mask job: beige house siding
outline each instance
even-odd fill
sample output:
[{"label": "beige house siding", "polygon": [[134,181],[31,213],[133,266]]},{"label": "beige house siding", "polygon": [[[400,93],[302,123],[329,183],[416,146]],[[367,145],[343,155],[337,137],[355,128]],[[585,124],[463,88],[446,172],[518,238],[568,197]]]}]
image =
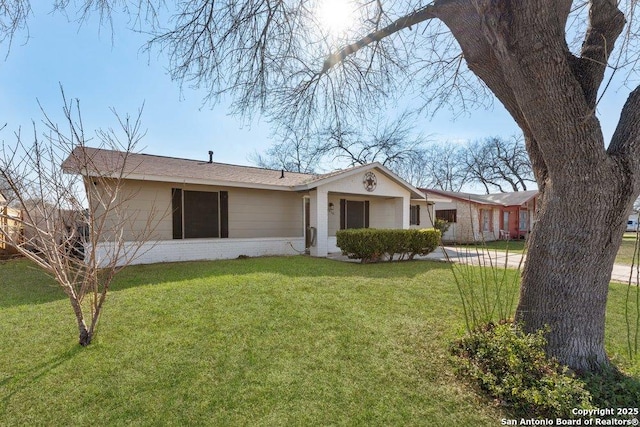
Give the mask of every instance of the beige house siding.
[{"label": "beige house siding", "polygon": [[356,201],[369,201],[369,228],[409,228],[409,212],[408,207],[409,191],[376,169],[377,186],[373,191],[369,192],[363,186],[364,173],[352,175],[332,182],[321,187],[328,192],[328,203],[333,205],[333,210],[329,209],[328,222],[328,236],[335,236],[336,232],[340,227],[340,199]]},{"label": "beige house siding", "polygon": [[[111,241],[116,240],[110,230],[118,230],[118,224],[124,222],[123,230],[123,241],[134,241],[145,235],[147,230],[152,230],[150,237],[145,236],[144,240],[163,240],[172,238],[171,203],[171,184],[146,181],[127,181],[122,187],[117,200],[113,205],[119,208],[110,208],[108,216],[104,221],[101,217],[104,213],[104,207],[98,204],[93,207],[96,217],[95,226],[102,227],[100,231],[100,241]],[[94,185],[93,181],[89,180],[84,182],[89,195],[92,191],[101,192],[104,185],[110,185],[106,180]]]},{"label": "beige house siding", "polygon": [[304,232],[303,227],[303,195],[296,193],[235,188],[220,188],[229,192],[229,238],[270,237],[302,237]]},{"label": "beige house siding", "polygon": [[377,180],[377,184],[374,190],[370,192],[365,189],[363,184],[364,174],[370,170],[365,170],[360,173],[352,174],[343,178],[336,179],[319,187],[324,187],[327,191],[337,193],[343,193],[351,195],[359,194],[368,197],[396,197],[400,194],[410,193],[407,189],[388,177],[379,170],[372,170],[376,176]]},{"label": "beige house siding", "polygon": [[[291,192],[247,189],[242,188],[196,185],[189,184],[185,185],[157,182],[131,180],[126,182],[121,193],[121,199],[126,207],[126,223],[124,241],[133,241],[143,234],[148,227],[153,227],[153,232],[147,240],[172,240],[171,189],[180,188],[184,190],[213,192],[228,191],[229,197],[229,238],[296,237],[303,237],[303,195]],[[106,231],[118,221],[114,215],[107,223]],[[107,232],[102,240],[112,240]]]},{"label": "beige house siding", "polygon": [[333,204],[333,208],[328,210],[328,236],[335,236],[340,227],[340,199],[344,199],[352,201],[369,201],[369,228],[395,228],[398,221],[396,217],[396,200],[394,199],[369,197],[356,195],[338,195],[330,194],[328,198],[329,205]]},{"label": "beige house siding", "polygon": [[420,224],[414,225],[410,225],[410,229],[416,229],[433,228],[433,224],[432,220],[435,219],[434,213],[433,204],[429,204],[425,201],[411,200],[410,204],[411,206],[418,205],[420,206]]}]

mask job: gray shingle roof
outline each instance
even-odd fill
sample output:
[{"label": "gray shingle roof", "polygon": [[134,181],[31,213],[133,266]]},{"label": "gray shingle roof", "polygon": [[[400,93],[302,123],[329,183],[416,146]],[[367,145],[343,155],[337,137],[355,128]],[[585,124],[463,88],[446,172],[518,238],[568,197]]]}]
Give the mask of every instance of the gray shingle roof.
[{"label": "gray shingle roof", "polygon": [[538,194],[537,190],[524,191],[504,193],[484,194],[483,195],[470,193],[445,191],[429,189],[422,189],[422,191],[462,200],[469,201],[481,204],[487,204],[503,206],[509,206],[522,205],[534,197]]},{"label": "gray shingle roof", "polygon": [[[243,166],[220,163],[144,154],[126,153],[119,151],[82,147],[77,147],[62,164],[63,170],[70,173],[81,173],[91,176],[107,176],[119,173],[124,162],[124,174],[126,178],[176,182],[188,182],[240,184],[249,187],[280,187],[288,189],[304,185],[311,186],[315,182],[319,181],[367,166],[365,165],[331,172],[324,174],[316,174],[298,173],[247,166]],[[82,170],[84,165],[88,165],[86,173]]]}]

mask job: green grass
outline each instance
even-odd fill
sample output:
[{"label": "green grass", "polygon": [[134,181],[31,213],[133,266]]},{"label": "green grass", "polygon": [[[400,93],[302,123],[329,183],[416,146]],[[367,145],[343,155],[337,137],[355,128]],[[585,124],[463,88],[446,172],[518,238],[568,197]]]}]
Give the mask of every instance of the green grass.
[{"label": "green grass", "polygon": [[[299,256],[127,267],[117,278],[110,293],[96,339],[87,349],[77,345],[73,315],[64,294],[46,277],[23,260],[0,263],[0,425],[363,425],[496,426],[505,415],[456,379],[448,352],[449,344],[464,332],[464,320],[451,270],[443,263],[415,262],[362,265]],[[628,360],[622,312],[626,287],[611,284],[606,344],[618,365],[640,378],[640,362]]]},{"label": "green grass", "polygon": [[[634,251],[636,240],[636,233],[632,232],[624,233],[623,239],[616,258],[616,263],[620,264],[631,265],[633,260]],[[637,264],[637,261],[634,263]]]}]

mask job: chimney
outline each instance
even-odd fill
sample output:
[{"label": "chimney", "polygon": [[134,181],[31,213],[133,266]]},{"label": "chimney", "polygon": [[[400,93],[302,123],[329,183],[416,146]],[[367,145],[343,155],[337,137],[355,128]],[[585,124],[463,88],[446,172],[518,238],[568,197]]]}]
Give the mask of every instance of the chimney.
[{"label": "chimney", "polygon": [[282,168],[281,173],[280,179],[283,179],[284,177],[284,168],[283,170]]},{"label": "chimney", "polygon": [[213,163],[213,156],[214,152],[210,150],[211,151],[208,151],[209,156],[209,160],[208,163]]}]

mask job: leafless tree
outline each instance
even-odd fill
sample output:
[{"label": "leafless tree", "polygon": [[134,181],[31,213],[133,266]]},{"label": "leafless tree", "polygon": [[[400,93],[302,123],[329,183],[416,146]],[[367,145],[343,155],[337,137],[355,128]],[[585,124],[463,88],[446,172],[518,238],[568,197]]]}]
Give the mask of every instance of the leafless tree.
[{"label": "leafless tree", "polygon": [[[610,365],[604,347],[604,320],[610,274],[629,212],[640,191],[640,87],[630,92],[611,141],[605,141],[598,117],[598,91],[609,86],[607,71],[623,74],[637,71],[638,11],[636,0],[555,0],[499,1],[493,0],[375,1],[355,0],[354,23],[344,33],[329,33],[317,17],[318,0],[254,1],[179,1],[167,30],[157,26],[148,48],[167,53],[171,76],[180,82],[207,89],[212,99],[225,92],[235,100],[234,110],[245,114],[263,110],[273,118],[303,127],[314,121],[332,123],[366,117],[366,111],[389,111],[400,101],[408,101],[423,112],[445,107],[462,110],[488,100],[498,99],[520,127],[541,195],[536,225],[532,231],[516,317],[529,332],[550,325],[547,352],[578,371],[596,371]],[[89,5],[106,14],[124,0],[79,0],[79,7]],[[140,0],[135,15],[142,16],[162,1]],[[11,16],[5,1],[0,18]],[[15,26],[7,26],[2,36],[13,35]]]},{"label": "leafless tree", "polygon": [[19,252],[53,277],[68,297],[77,322],[80,346],[89,345],[94,337],[109,287],[115,274],[134,259],[153,231],[153,220],[149,218],[143,232],[136,236],[135,242],[124,242],[123,234],[136,219],[125,205],[136,196],[123,188],[127,158],[143,136],[140,127],[140,113],[133,119],[116,115],[122,134],[117,134],[114,130],[96,132],[101,147],[116,149],[122,152],[120,161],[115,162],[111,170],[96,167],[87,144],[89,138],[83,127],[78,101],[68,101],[64,98],[65,123],[60,127],[45,112],[43,122],[46,129],[41,138],[34,123],[33,143],[28,143],[18,130],[15,144],[3,143],[0,155],[0,175],[9,187],[11,195],[10,204],[19,208],[22,214],[18,217],[1,214],[0,219],[16,222],[21,231],[17,234],[0,226],[1,237]]},{"label": "leafless tree", "polygon": [[374,116],[356,125],[343,122],[332,123],[325,131],[320,134],[321,141],[317,147],[318,151],[336,161],[342,161],[351,166],[377,162],[393,170],[399,169],[402,165],[421,154],[426,139],[421,134],[414,134],[414,123],[408,114],[402,114],[398,117],[390,120]]},{"label": "leafless tree", "polygon": [[411,183],[415,183],[424,178],[423,173],[419,170],[424,164],[426,138],[413,132],[413,122],[408,114],[403,114],[390,121],[375,118],[357,126],[343,122],[335,123],[319,131],[296,128],[285,124],[274,137],[283,141],[274,143],[264,154],[257,153],[250,159],[256,164],[263,167],[288,170],[298,172],[315,172],[325,164],[330,164],[334,169],[337,164],[352,166],[378,162],[389,168]]},{"label": "leafless tree", "polygon": [[466,150],[466,145],[448,143],[439,143],[431,145],[426,151],[425,162],[425,170],[428,181],[426,187],[438,189],[445,191],[460,191],[464,186],[470,182],[470,176],[463,162],[459,161],[461,157]]},{"label": "leafless tree", "polygon": [[310,173],[315,173],[322,160],[322,154],[317,150],[313,135],[307,133],[291,127],[286,126],[274,134],[273,138],[277,140],[274,144],[263,153],[256,152],[248,159],[253,163],[260,167],[271,169],[282,169],[289,172]]},{"label": "leafless tree", "polygon": [[466,168],[469,179],[483,186],[487,194],[496,189],[501,192],[512,191],[527,191],[527,182],[535,182],[530,162],[522,139],[514,135],[509,139],[493,137],[473,142],[460,152],[459,162]]}]

